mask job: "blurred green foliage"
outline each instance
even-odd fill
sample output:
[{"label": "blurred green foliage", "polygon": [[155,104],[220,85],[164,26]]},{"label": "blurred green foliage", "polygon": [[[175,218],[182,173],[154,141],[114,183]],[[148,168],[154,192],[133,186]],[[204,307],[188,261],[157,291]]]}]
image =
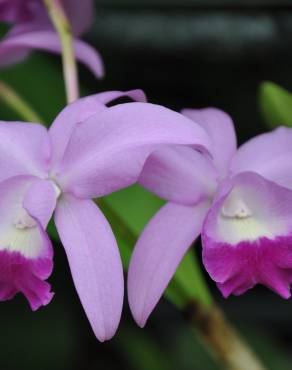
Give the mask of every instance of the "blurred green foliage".
[{"label": "blurred green foliage", "polygon": [[267,125],[271,128],[275,128],[281,125],[285,125],[292,128],[292,95],[289,91],[278,85],[269,81],[265,81],[261,83],[259,90],[259,105],[261,113]]}]

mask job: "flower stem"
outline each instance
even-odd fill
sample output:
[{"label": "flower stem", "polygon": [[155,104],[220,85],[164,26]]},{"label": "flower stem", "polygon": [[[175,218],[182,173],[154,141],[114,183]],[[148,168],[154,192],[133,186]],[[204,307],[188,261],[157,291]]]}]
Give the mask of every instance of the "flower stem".
[{"label": "flower stem", "polygon": [[70,23],[66,15],[60,0],[43,0],[44,3],[48,10],[49,15],[52,22],[59,36],[62,48],[62,55],[63,69],[65,84],[67,98],[67,102],[70,103],[78,99],[79,95],[79,91],[78,74],[76,60],[74,52],[73,40],[72,35]]},{"label": "flower stem", "polygon": [[237,331],[228,321],[221,310],[214,304],[207,309],[206,306],[202,306],[200,302],[194,302],[185,310],[185,316],[187,320],[199,334],[208,351],[214,356],[217,361],[223,365],[225,370],[268,370],[261,362],[240,336],[240,335]]},{"label": "flower stem", "polygon": [[9,86],[3,82],[0,81],[0,99],[9,107],[14,111],[18,113],[20,117],[21,117],[25,120],[31,122],[39,123],[43,123],[43,121],[39,116],[22,97],[21,97]]}]

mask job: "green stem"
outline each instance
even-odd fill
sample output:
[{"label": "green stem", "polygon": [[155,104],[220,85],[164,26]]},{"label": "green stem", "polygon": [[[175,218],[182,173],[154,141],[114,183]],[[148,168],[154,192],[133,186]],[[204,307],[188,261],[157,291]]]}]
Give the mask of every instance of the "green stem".
[{"label": "green stem", "polygon": [[43,0],[44,3],[48,10],[49,15],[52,22],[59,36],[62,48],[62,55],[63,69],[65,84],[67,98],[67,102],[70,103],[78,99],[79,95],[79,91],[78,74],[77,67],[74,50],[73,41],[70,23],[65,13],[60,0]]},{"label": "green stem", "polygon": [[207,309],[206,306],[202,306],[200,302],[193,301],[185,312],[185,316],[188,321],[196,331],[209,352],[222,365],[225,370],[267,370],[260,360],[243,339],[237,331],[226,318],[221,310],[214,304]]},{"label": "green stem", "polygon": [[18,113],[20,117],[21,117],[25,120],[31,122],[40,123],[44,122],[42,120],[39,116],[22,97],[21,97],[10,87],[3,82],[0,81],[0,99],[8,106],[13,110]]}]

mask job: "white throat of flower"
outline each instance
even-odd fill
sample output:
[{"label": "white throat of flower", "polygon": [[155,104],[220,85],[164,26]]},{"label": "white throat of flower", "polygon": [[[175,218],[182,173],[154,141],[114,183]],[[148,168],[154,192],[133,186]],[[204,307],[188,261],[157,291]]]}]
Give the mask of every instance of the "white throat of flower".
[{"label": "white throat of flower", "polygon": [[36,221],[28,214],[26,210],[22,208],[18,213],[16,217],[14,222],[14,226],[18,229],[22,230],[32,228],[36,226]]},{"label": "white throat of flower", "polygon": [[35,220],[22,208],[18,210],[11,222],[6,223],[1,225],[0,236],[0,250],[5,250],[13,252],[19,252],[24,256],[28,258],[36,258],[40,253],[43,247],[42,244],[43,244],[41,235],[38,228]]},{"label": "white throat of flower", "polygon": [[221,210],[222,217],[231,218],[244,219],[250,217],[252,217],[252,213],[248,206],[246,204],[242,199],[232,192],[227,198],[225,201]]},{"label": "white throat of flower", "polygon": [[[23,198],[25,193],[20,194],[19,198],[12,209],[10,215],[7,215],[7,221],[0,224],[0,250],[5,250],[13,252],[18,252],[28,258],[35,258],[40,255],[43,248],[43,241],[41,233],[36,220],[30,216],[28,212],[23,207]],[[61,196],[61,189],[54,179],[49,179],[55,191],[56,200]]]},{"label": "white throat of flower", "polygon": [[255,241],[263,237],[273,239],[277,234],[263,218],[260,211],[254,208],[256,207],[245,199],[245,194],[233,189],[225,200],[221,208],[218,219],[217,228],[217,236],[223,241],[234,245],[244,241]]}]

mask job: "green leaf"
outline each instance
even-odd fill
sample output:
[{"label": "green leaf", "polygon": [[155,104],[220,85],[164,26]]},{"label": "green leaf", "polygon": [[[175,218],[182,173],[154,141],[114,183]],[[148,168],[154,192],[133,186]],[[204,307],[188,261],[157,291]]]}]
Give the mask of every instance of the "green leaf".
[{"label": "green leaf", "polygon": [[50,236],[50,238],[54,240],[56,242],[60,242],[59,236],[54,222],[53,219],[51,219],[47,227],[47,231]]},{"label": "green leaf", "polygon": [[[190,250],[185,256],[178,268],[176,272],[175,276],[173,280],[177,283],[184,292],[187,300],[185,303],[187,303],[192,299],[197,299],[202,303],[208,306],[212,303],[211,296],[208,292],[208,288],[205,280],[202,274],[201,268],[192,250]],[[170,299],[175,303],[173,299]]]},{"label": "green leaf", "polygon": [[[34,110],[40,114],[40,115],[48,125],[50,124],[57,114],[65,105],[65,98],[62,74],[62,69],[47,56],[40,54],[34,54],[23,62],[9,67],[5,69],[0,69],[0,80],[4,81],[10,86],[32,106]],[[0,102],[0,109],[1,119],[24,119],[16,113],[11,111],[4,103]]]},{"label": "green leaf", "polygon": [[259,104],[261,113],[267,125],[272,128],[275,128],[281,125],[285,125],[292,128],[292,94],[288,91],[280,86],[270,81],[266,81],[261,83],[259,91]]}]

